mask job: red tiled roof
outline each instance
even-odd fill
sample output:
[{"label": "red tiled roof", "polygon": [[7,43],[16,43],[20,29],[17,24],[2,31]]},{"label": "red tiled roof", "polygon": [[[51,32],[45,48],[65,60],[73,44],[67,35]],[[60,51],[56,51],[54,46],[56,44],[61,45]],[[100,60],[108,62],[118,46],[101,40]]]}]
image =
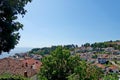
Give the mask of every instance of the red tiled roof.
[{"label": "red tiled roof", "polygon": [[109,55],[108,54],[104,54],[103,53],[102,58],[109,58]]},{"label": "red tiled roof", "polygon": [[104,69],[106,67],[104,65],[100,64],[96,64],[97,67]]},{"label": "red tiled roof", "polygon": [[118,67],[113,65],[108,68],[114,70],[117,69],[118,69]]},{"label": "red tiled roof", "polygon": [[39,70],[42,63],[40,61],[32,59],[33,58],[27,58],[29,59],[22,60],[22,61],[24,65],[27,64],[28,66],[32,66],[35,65],[37,70]]},{"label": "red tiled roof", "polygon": [[[20,75],[24,76],[24,72],[27,71],[28,78],[29,77],[30,77],[34,75],[38,72],[39,72],[40,66],[41,66],[41,62],[39,61],[37,61],[33,59],[19,60],[17,60],[9,58],[3,58],[5,59],[0,59],[0,74],[8,72],[6,73],[9,73],[19,75]],[[36,70],[32,68],[33,62],[35,65],[36,66]],[[28,64],[28,66],[26,67],[24,62],[27,62]],[[35,64],[35,63],[36,61],[38,63]]]}]

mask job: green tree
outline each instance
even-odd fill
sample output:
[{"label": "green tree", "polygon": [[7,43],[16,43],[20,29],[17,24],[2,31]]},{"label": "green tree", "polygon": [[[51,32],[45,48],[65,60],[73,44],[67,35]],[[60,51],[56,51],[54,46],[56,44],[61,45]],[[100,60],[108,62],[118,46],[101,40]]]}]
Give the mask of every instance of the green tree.
[{"label": "green tree", "polygon": [[104,80],[118,80],[118,78],[117,74],[108,74],[104,76],[103,79]]},{"label": "green tree", "polygon": [[97,59],[98,56],[96,54],[91,56],[93,57],[91,58]]},{"label": "green tree", "polygon": [[8,52],[16,46],[14,45],[17,45],[20,38],[19,32],[18,31],[23,28],[23,24],[21,24],[21,23],[17,21],[18,15],[22,15],[24,18],[25,13],[27,12],[24,8],[27,3],[32,1],[30,0],[0,0],[0,53],[3,52]]},{"label": "green tree", "polygon": [[81,64],[77,67],[75,69],[73,74],[68,77],[68,80],[99,80],[101,77],[102,79],[103,73],[101,70],[102,69],[96,68],[96,67],[89,64],[81,63],[83,64]]},{"label": "green tree", "polygon": [[[97,68],[90,66],[92,65],[87,65],[87,63],[81,60],[80,61],[80,57],[76,55],[71,55],[69,51],[64,49],[63,47],[59,46],[58,48],[49,55],[43,58],[42,61],[42,66],[40,70],[40,74],[39,72],[38,77],[41,80],[71,80],[69,79],[73,80],[77,80],[76,79],[72,79],[72,78],[76,78],[76,76],[78,76],[78,80],[85,80],[83,79],[89,80],[87,79],[93,80],[91,79],[96,80],[92,78],[94,78],[98,79],[98,76],[100,76],[99,73],[100,73],[98,69],[98,73],[96,69]],[[94,74],[93,72],[94,70]]]},{"label": "green tree", "polygon": [[86,43],[85,42],[84,47],[90,47],[91,46],[90,43]]},{"label": "green tree", "polygon": [[0,76],[0,80],[29,80],[29,79],[22,76],[14,75],[9,74],[5,73],[7,74],[1,74]]}]

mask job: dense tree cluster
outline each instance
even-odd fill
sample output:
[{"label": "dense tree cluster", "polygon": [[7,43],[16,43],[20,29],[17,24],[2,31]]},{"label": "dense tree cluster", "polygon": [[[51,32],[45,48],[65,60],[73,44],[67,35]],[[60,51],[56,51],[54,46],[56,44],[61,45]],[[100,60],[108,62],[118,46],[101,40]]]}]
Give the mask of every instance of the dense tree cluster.
[{"label": "dense tree cluster", "polygon": [[0,80],[29,80],[29,79],[22,76],[13,75],[9,74],[5,73],[7,74],[4,74],[0,75]]},{"label": "dense tree cluster", "polygon": [[[44,55],[49,54],[57,48],[59,46],[53,46],[49,47],[37,48],[32,49],[29,53],[32,54],[37,54]],[[79,46],[75,45],[71,44],[73,45],[64,45],[63,48],[68,50],[72,51]]]},{"label": "dense tree cluster", "polygon": [[40,70],[40,72],[38,76],[39,79],[42,80],[97,80],[102,77],[102,73],[101,70],[100,70],[94,66],[91,65],[86,63],[87,62],[82,61],[79,56],[75,55],[71,55],[69,51],[64,49],[64,48],[60,46],[58,47],[57,47],[55,51],[54,51],[49,55],[43,58],[42,61],[42,66]]},{"label": "dense tree cluster", "polygon": [[108,74],[103,77],[103,80],[119,80],[118,76],[116,75],[118,74],[114,74],[110,73],[112,74]]},{"label": "dense tree cluster", "polygon": [[91,47],[95,49],[98,48],[103,48],[112,47],[117,50],[120,50],[120,45],[117,43],[120,43],[120,40],[113,41],[111,40],[112,41],[101,42],[90,44],[91,43],[86,43],[83,45],[81,46],[86,47]]},{"label": "dense tree cluster", "polygon": [[0,53],[3,52],[8,52],[16,46],[14,45],[17,45],[20,38],[19,32],[18,31],[23,28],[23,24],[19,23],[21,22],[16,21],[18,17],[16,16],[20,15],[24,16],[27,11],[24,9],[25,5],[29,2],[31,2],[31,0],[0,0]]},{"label": "dense tree cluster", "polygon": [[[83,52],[96,51],[100,53],[104,52],[104,49],[103,48],[113,47],[115,50],[120,50],[120,45],[117,43],[120,43],[120,40],[115,40],[117,41],[111,41],[101,42],[90,44],[91,43],[86,43],[81,46],[82,47],[84,47],[87,49],[85,50],[77,51],[80,52],[78,53]],[[33,49],[28,53],[33,54],[37,54],[44,55],[49,54],[57,48],[59,46],[54,46],[50,47],[38,48],[36,48]],[[63,48],[71,51],[75,51],[75,49],[79,48],[81,48],[77,46],[79,45],[75,45],[71,44],[73,45],[64,45]],[[86,48],[88,47],[94,48],[90,50],[88,49]]]}]

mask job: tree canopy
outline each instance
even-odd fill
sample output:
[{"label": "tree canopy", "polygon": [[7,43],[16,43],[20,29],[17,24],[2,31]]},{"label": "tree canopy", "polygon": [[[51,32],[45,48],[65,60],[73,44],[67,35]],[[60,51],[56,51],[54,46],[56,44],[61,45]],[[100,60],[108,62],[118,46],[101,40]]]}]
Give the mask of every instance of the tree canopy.
[{"label": "tree canopy", "polygon": [[[28,52],[31,54],[39,54],[43,56],[47,54],[49,54],[57,48],[59,46],[50,46],[52,47],[48,47],[38,48],[34,48],[30,51]],[[75,45],[71,44],[72,45],[64,45],[63,48],[71,51],[75,51],[73,50],[79,46]]]},{"label": "tree canopy", "polygon": [[6,73],[1,75],[0,76],[0,80],[29,80],[29,79],[19,75],[18,77],[18,75],[14,75]]},{"label": "tree canopy", "polygon": [[22,15],[23,18],[24,16],[27,11],[28,10],[24,10],[26,9],[24,8],[27,3],[31,2],[31,0],[0,0],[0,53],[3,52],[8,52],[16,46],[14,45],[17,45],[20,38],[19,30],[23,28],[23,24],[21,24],[21,23],[17,21],[18,15]]},{"label": "tree canopy", "polygon": [[86,63],[86,62],[81,60],[79,56],[75,55],[71,55],[69,51],[64,49],[63,47],[59,46],[58,48],[49,55],[43,58],[42,61],[42,67],[40,69],[40,73],[38,74],[38,78],[41,80],[98,80],[101,76],[102,72],[98,69],[96,69],[96,67]]},{"label": "tree canopy", "polygon": [[118,74],[114,74],[110,73],[112,74],[108,74],[103,77],[103,80],[118,80],[119,79],[117,75]]}]

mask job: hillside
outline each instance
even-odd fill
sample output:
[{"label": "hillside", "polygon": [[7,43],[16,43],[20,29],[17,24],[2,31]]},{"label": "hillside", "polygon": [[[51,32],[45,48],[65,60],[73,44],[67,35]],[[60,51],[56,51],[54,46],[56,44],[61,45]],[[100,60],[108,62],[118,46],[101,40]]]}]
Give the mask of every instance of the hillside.
[{"label": "hillside", "polygon": [[[66,49],[70,50],[72,52],[76,50],[77,53],[82,52],[86,52],[93,51],[102,52],[106,50],[104,49],[110,48],[112,50],[120,50],[120,40],[112,41],[113,40],[109,41],[101,42],[97,42],[90,44],[91,43],[86,43],[82,45],[79,47],[77,46],[79,45],[72,45],[74,44],[68,45],[63,45],[63,48]],[[34,48],[30,51],[28,52],[31,54],[37,54],[44,55],[48,54],[56,49],[58,46],[52,46],[50,47],[36,48]]]}]

